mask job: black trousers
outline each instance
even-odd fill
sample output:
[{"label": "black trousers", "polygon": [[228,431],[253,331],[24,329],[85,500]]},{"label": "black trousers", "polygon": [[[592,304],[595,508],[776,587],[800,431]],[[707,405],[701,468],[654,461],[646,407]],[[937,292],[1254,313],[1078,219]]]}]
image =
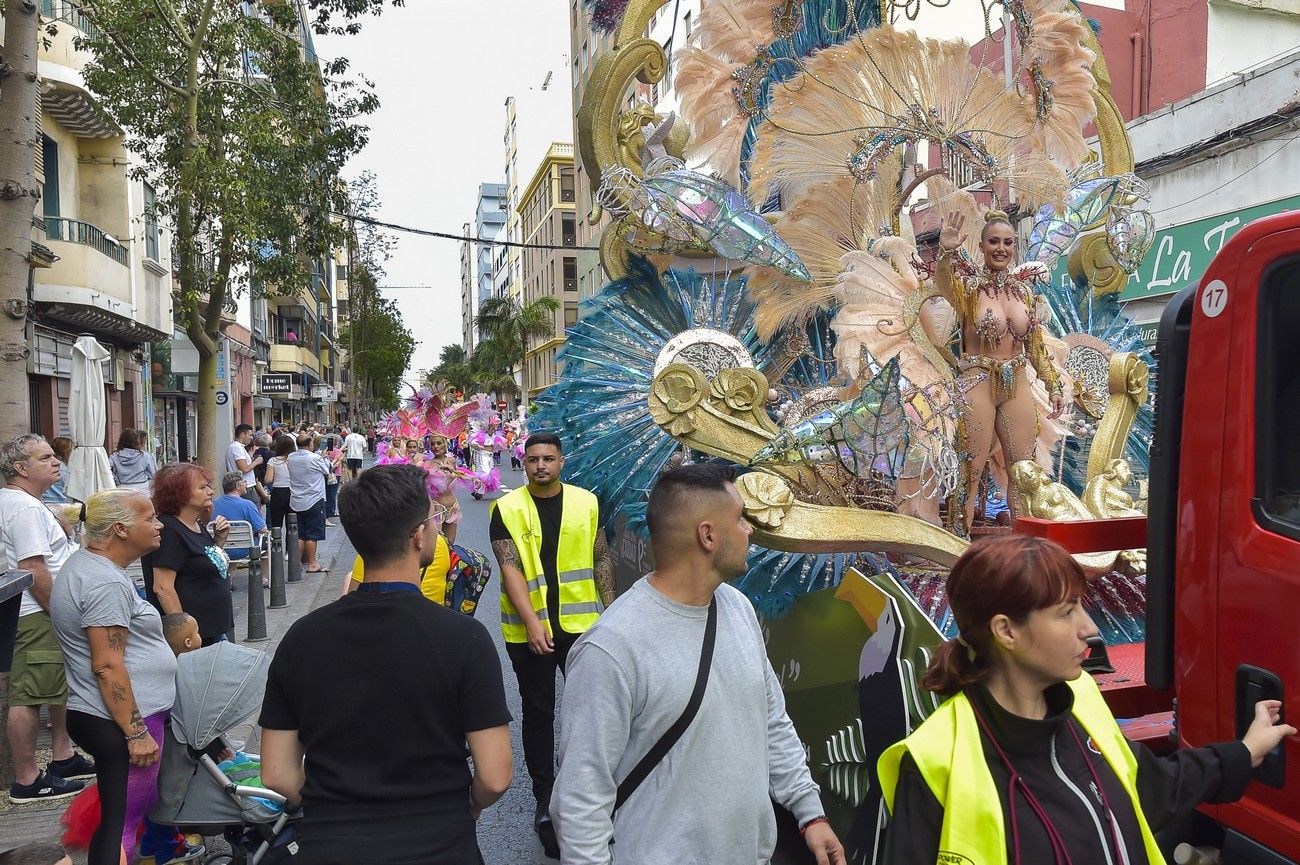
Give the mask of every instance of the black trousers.
[{"label": "black trousers", "polygon": [[555,729],[556,671],[564,675],[568,653],[578,636],[561,632],[554,636],[554,652],[546,655],[533,654],[527,643],[506,643],[506,649],[518,681],[522,707],[522,741],[526,764],[532,784],[535,799],[539,805],[548,806],[555,779]]},{"label": "black trousers", "polygon": [[94,759],[101,812],[100,824],[90,841],[87,859],[88,865],[118,865],[124,825],[126,820],[128,775],[130,769],[129,752],[122,732],[117,723],[74,710],[66,713],[69,736]]},{"label": "black trousers", "polygon": [[284,529],[285,518],[290,509],[291,490],[287,487],[272,488],[270,501],[268,506],[266,523],[268,531],[274,528]]}]

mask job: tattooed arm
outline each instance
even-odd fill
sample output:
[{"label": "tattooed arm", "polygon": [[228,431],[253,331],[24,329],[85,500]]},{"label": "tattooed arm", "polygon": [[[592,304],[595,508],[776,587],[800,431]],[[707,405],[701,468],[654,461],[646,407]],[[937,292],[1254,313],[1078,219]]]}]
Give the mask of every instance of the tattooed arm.
[{"label": "tattooed arm", "polygon": [[160,758],[159,746],[147,730],[137,704],[125,662],[125,654],[128,636],[127,628],[119,626],[96,627],[85,628],[89,640],[92,670],[96,678],[106,707],[114,722],[118,724],[127,740],[129,759],[132,765],[142,767],[151,765]]},{"label": "tattooed arm", "polygon": [[492,540],[492,547],[499,566],[502,585],[507,596],[526,628],[528,644],[535,654],[548,654],[553,651],[553,641],[548,622],[543,622],[534,610],[517,545],[512,538]]},{"label": "tattooed arm", "polygon": [[133,735],[145,729],[135,700],[125,662],[125,655],[128,633],[125,627],[111,626],[85,628],[90,646],[92,670],[96,677],[106,708],[125,736]]},{"label": "tattooed arm", "polygon": [[594,577],[597,588],[602,601],[606,607],[613,603],[615,596],[615,574],[612,559],[609,553],[605,532],[598,527],[593,548]]}]

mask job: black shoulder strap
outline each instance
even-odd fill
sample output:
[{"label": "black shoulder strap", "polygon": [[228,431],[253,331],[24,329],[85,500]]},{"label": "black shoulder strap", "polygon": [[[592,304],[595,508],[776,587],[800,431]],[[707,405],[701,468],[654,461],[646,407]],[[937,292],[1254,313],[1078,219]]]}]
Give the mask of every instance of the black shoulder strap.
[{"label": "black shoulder strap", "polygon": [[699,709],[707,687],[715,643],[717,622],[717,601],[715,596],[710,603],[695,685],[687,705],[682,714],[637,764],[617,788],[614,810],[618,810],[658,765],[690,726]]}]

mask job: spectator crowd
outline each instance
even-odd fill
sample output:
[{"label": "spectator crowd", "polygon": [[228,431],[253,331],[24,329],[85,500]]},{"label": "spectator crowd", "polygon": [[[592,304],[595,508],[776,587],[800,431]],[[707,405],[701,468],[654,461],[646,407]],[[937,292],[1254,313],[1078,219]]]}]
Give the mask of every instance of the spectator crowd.
[{"label": "spectator crowd", "polygon": [[[227,450],[218,496],[212,471],[194,464],[152,465],[137,437],[124,434],[113,459],[120,486],[72,503],[49,500],[67,465],[57,443],[27,434],[0,445],[0,547],[5,567],[31,570],[34,582],[22,599],[8,700],[14,803],[68,799],[96,779],[97,810],[88,844],[89,865],[112,865],[140,854],[161,863],[199,859],[206,851],[181,833],[186,821],[157,819],[170,755],[193,777],[203,766],[252,768],[228,793],[251,790],[280,816],[254,841],[261,852],[284,848],[298,865],[481,865],[477,819],[505,793],[514,777],[510,725],[518,721],[534,807],[532,825],[545,855],[568,865],[771,862],[779,831],[774,805],[791,815],[811,862],[840,865],[847,861],[792,723],[752,603],[728,583],[747,572],[751,529],[731,466],[707,462],[672,467],[649,490],[646,513],[654,569],[615,597],[614,573],[596,496],[564,480],[564,443],[549,432],[532,432],[516,452],[528,481],[491,501],[488,532],[501,586],[499,628],[520,696],[521,718],[509,712],[502,658],[475,607],[490,569],[486,556],[457,544],[444,489],[431,489],[424,463],[458,459],[454,442],[429,440],[419,458],[362,470],[373,437],[348,430],[265,434],[241,424]],[[974,543],[951,570],[948,594],[961,634],[938,650],[921,684],[948,698],[912,735],[887,750],[878,767],[896,827],[886,835],[890,863],[946,861],[939,849],[956,838],[983,851],[981,861],[1017,861],[1022,840],[1033,861],[1161,861],[1144,813],[1166,822],[1201,802],[1238,798],[1262,757],[1294,731],[1265,700],[1242,740],[1158,757],[1128,746],[1078,659],[1094,627],[1082,609],[1083,571],[1051,542],[1011,537]],[[226,549],[232,523],[248,523],[255,537],[282,524],[295,514],[303,569],[322,572],[317,546],[337,517],[358,557],[338,599],[303,615],[285,633],[271,658],[233,645],[232,562],[262,555],[259,548]],[[175,724],[187,670],[201,657],[212,689],[228,663],[236,679],[264,669],[259,760],[220,740],[191,742]],[[35,758],[41,706],[51,723],[53,758],[42,768]],[[1015,850],[1001,850],[999,795],[1019,832]],[[58,862],[59,848],[37,847],[30,862]],[[1082,785],[1096,792],[1097,802],[1055,794]],[[558,714],[557,675],[566,679]]]}]

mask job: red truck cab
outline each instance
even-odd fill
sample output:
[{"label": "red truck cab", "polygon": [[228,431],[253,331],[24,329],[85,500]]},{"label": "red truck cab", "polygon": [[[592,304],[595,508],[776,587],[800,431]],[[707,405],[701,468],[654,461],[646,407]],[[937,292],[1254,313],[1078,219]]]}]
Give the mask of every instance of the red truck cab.
[{"label": "red truck cab", "polygon": [[[1177,745],[1192,746],[1242,737],[1260,699],[1282,699],[1284,719],[1300,719],[1300,210],[1256,220],[1239,231],[1217,255],[1199,283],[1182,290],[1168,305],[1160,323],[1156,347],[1158,385],[1146,528],[1148,564],[1145,681],[1102,687],[1118,716],[1131,715],[1133,705],[1163,720],[1172,708]],[[1222,849],[1222,861],[1250,865],[1297,865],[1300,861],[1300,741],[1291,738],[1261,764],[1245,796],[1235,804],[1203,806],[1205,841]],[[1077,552],[1140,540],[1141,518],[1116,521],[1107,534],[1104,523],[1018,523],[1017,528],[1058,539]],[[1117,647],[1120,656],[1140,656],[1142,647]],[[1157,730],[1160,724],[1137,723],[1134,729]]]},{"label": "red truck cab", "polygon": [[[1171,302],[1162,319],[1156,347],[1159,383],[1149,496],[1147,685],[1158,688],[1172,685],[1177,699],[1177,733],[1181,744],[1200,744],[1242,736],[1260,699],[1282,699],[1285,718],[1300,718],[1300,429],[1300,212],[1294,211],[1253,222],[1236,234],[1214,259],[1198,286],[1184,290]],[[1238,803],[1204,809],[1225,828],[1224,861],[1293,862],[1300,860],[1300,743],[1291,739],[1265,761],[1245,797]]]}]

